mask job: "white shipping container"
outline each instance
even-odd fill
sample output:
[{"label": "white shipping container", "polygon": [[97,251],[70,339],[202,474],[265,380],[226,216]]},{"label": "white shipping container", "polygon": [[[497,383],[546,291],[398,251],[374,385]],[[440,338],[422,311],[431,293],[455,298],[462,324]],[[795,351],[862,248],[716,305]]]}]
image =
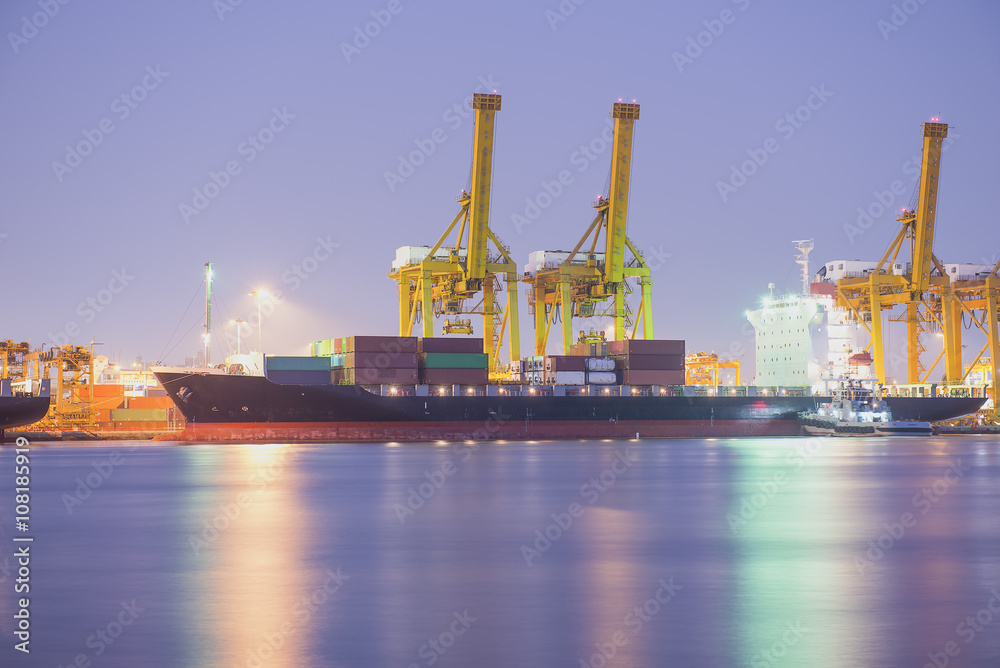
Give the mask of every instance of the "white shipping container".
[{"label": "white shipping container", "polygon": [[588,358],[586,361],[586,367],[588,371],[598,372],[615,371],[615,364],[614,360],[607,358]]},{"label": "white shipping container", "polygon": [[549,378],[557,385],[583,385],[585,382],[585,372],[579,371],[558,371],[549,374]]},{"label": "white shipping container", "polygon": [[587,382],[590,384],[594,384],[605,385],[616,384],[616,375],[612,370],[611,372],[605,371],[592,371],[587,374]]}]

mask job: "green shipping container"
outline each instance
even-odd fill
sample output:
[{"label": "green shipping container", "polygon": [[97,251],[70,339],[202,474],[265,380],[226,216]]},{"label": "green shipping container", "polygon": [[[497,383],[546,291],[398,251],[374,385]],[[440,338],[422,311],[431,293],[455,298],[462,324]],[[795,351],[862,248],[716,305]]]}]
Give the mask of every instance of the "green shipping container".
[{"label": "green shipping container", "polygon": [[312,355],[316,357],[326,357],[334,353],[334,339],[328,339],[326,340],[317,341],[312,343]]},{"label": "green shipping container", "polygon": [[136,422],[140,421],[149,422],[165,422],[167,419],[167,409],[163,408],[120,408],[118,409],[111,409],[111,420],[114,422]]},{"label": "green shipping container", "polygon": [[420,356],[420,367],[428,369],[486,369],[488,365],[488,356],[484,353],[425,353]]},{"label": "green shipping container", "polygon": [[265,366],[267,370],[286,371],[330,371],[330,357],[303,357],[281,356],[268,356],[265,361]]}]

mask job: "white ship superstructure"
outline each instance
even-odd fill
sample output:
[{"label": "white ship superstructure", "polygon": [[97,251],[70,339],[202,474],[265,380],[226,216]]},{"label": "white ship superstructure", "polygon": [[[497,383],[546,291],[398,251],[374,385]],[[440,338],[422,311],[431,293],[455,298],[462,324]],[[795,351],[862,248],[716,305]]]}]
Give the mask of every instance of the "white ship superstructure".
[{"label": "white ship superstructure", "polygon": [[[835,284],[823,281],[828,269],[826,265],[818,272],[814,282],[809,282],[808,253],[812,246],[809,242],[795,242],[800,254],[796,261],[802,266],[803,286],[800,294],[779,296],[772,294],[765,298],[762,307],[746,314],[755,331],[756,386],[814,386],[823,378],[869,377],[870,367],[852,362],[852,355],[860,352],[858,325],[852,321],[848,310],[836,306]],[[834,263],[831,273],[863,272],[870,263],[856,261]]]}]

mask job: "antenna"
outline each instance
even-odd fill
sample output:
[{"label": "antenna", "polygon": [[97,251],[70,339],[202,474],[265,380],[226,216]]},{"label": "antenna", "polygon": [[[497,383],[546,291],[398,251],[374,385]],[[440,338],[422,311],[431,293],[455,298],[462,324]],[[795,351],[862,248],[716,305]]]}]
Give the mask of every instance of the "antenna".
[{"label": "antenna", "polygon": [[792,242],[799,252],[795,261],[801,265],[802,279],[802,294],[806,296],[810,294],[810,289],[809,262],[808,258],[809,254],[814,248],[814,238],[807,240],[798,240]]}]

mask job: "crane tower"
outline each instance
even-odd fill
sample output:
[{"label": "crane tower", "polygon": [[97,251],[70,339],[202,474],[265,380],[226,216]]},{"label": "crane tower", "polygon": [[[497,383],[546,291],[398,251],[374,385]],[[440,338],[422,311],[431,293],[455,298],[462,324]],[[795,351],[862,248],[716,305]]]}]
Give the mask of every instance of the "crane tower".
[{"label": "crane tower", "polygon": [[[456,200],[460,206],[459,212],[433,246],[406,246],[397,250],[397,257],[389,274],[398,284],[400,336],[410,336],[419,321],[423,338],[434,336],[434,315],[478,314],[483,316],[484,351],[489,357],[490,371],[494,376],[500,368],[499,353],[505,330],[509,336],[509,352],[511,361],[520,359],[517,295],[518,269],[507,248],[490,228],[489,222],[495,119],[502,106],[500,94],[475,94],[471,97],[475,117],[471,190],[463,190]],[[444,332],[472,333],[472,322],[445,320]],[[506,307],[501,305],[497,295],[502,291],[501,279],[506,285]],[[458,231],[450,246],[446,243],[457,227]]]},{"label": "crane tower", "polygon": [[[653,339],[650,269],[627,235],[627,226],[634,128],[640,109],[639,104],[617,102],[612,105],[611,115],[614,120],[612,160],[609,192],[594,204],[597,213],[583,236],[568,253],[559,251],[537,251],[533,253],[523,279],[530,287],[528,294],[533,308],[535,328],[535,355],[544,355],[550,329],[558,314],[562,320],[563,351],[567,353],[574,340],[573,318],[578,317],[611,316],[614,322],[614,341],[628,338],[627,327],[634,321],[631,337],[635,337],[641,320],[643,338]],[[626,298],[632,290],[628,278],[638,279],[641,296],[638,312],[633,314]],[[610,305],[603,309],[596,308],[609,299]],[[602,230],[605,234],[603,248],[599,243]]]}]

